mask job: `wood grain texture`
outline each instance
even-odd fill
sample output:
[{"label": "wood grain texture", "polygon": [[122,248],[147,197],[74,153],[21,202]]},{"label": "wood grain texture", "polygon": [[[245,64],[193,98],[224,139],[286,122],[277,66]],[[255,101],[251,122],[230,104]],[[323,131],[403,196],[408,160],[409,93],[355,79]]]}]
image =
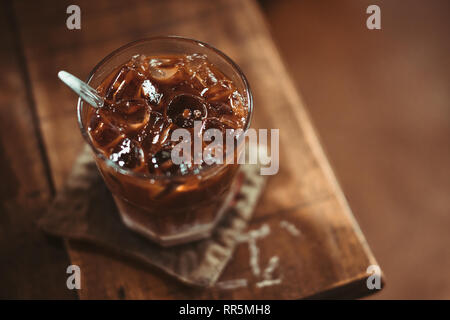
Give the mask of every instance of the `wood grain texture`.
[{"label": "wood grain texture", "polygon": [[26,74],[26,67],[23,63],[19,39],[15,28],[15,22],[11,17],[11,8],[3,1],[0,5],[0,36],[2,40],[0,51],[0,69],[2,73],[0,80],[2,91],[0,98],[0,175],[1,179],[0,194],[0,298],[75,298],[76,294],[67,290],[65,283],[66,279],[66,269],[70,262],[61,239],[47,239],[34,223],[43,213],[47,204],[52,198],[51,182],[48,178],[40,141],[39,129],[35,117]]},{"label": "wood grain texture", "polygon": [[[105,1],[78,1],[82,11],[82,30],[69,32],[61,22],[64,18],[68,1],[53,2],[48,0],[38,4],[15,2],[15,10],[20,22],[23,41],[39,117],[53,175],[57,190],[62,185],[82,144],[75,117],[76,97],[58,82],[56,75],[58,70],[65,69],[85,78],[94,64],[111,51],[124,43],[147,36],[162,34],[175,34],[205,41],[221,49],[240,65],[251,84],[255,99],[254,128],[280,128],[280,170],[278,175],[269,178],[267,188],[257,208],[250,230],[267,223],[271,229],[271,235],[258,243],[261,255],[260,263],[265,266],[272,255],[279,255],[281,271],[284,281],[279,285],[262,289],[254,287],[257,280],[251,275],[247,245],[239,246],[233,260],[227,267],[221,279],[247,278],[250,286],[236,290],[203,290],[186,287],[156,271],[80,244],[71,243],[69,252],[72,262],[79,265],[83,273],[80,298],[256,298],[297,299],[315,295],[339,288],[350,288],[351,292],[341,293],[356,296],[367,293],[363,286],[368,265],[376,263],[349,209],[325,157],[298,94],[294,88],[270,36],[259,8],[253,1],[190,1],[188,6],[185,1],[130,1],[125,3]],[[301,229],[301,236],[295,239],[278,226],[283,219],[295,224]]]},{"label": "wood grain texture", "polygon": [[[450,222],[450,63],[449,20],[450,2],[446,0],[421,1],[410,0],[406,7],[403,2],[384,0],[375,1],[367,0],[314,1],[283,0],[279,1],[265,1],[266,16],[281,53],[302,95],[344,191],[363,231],[389,280],[385,289],[374,297],[380,299],[450,299],[450,277],[444,276],[450,268],[450,233],[448,229]],[[381,7],[382,29],[373,31],[365,28],[366,8],[373,3]]]}]

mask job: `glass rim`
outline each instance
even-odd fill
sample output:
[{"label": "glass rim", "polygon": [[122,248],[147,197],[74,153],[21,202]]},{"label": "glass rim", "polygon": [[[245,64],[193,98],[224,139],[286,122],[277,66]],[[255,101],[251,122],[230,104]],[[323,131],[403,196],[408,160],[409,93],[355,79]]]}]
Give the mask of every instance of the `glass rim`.
[{"label": "glass rim", "polygon": [[[88,85],[96,73],[100,68],[118,54],[136,45],[157,40],[169,40],[185,42],[206,48],[219,56],[226,62],[231,65],[232,69],[236,72],[243,83],[246,94],[247,107],[248,111],[246,119],[246,123],[242,135],[246,133],[250,127],[253,111],[253,99],[249,83],[239,66],[229,57],[224,53],[210,44],[197,40],[179,36],[169,35],[167,36],[159,36],[149,37],[133,41],[122,46],[116,49],[100,60],[90,72],[86,81]],[[91,148],[95,155],[103,161],[110,167],[114,168],[118,172],[124,175],[147,180],[152,179],[157,180],[168,179],[166,180],[180,179],[207,174],[218,171],[228,164],[216,164],[212,165],[207,168],[202,170],[198,173],[190,172],[185,175],[170,175],[172,176],[153,174],[133,171],[132,169],[123,168],[108,158],[96,147],[95,147],[86,127],[82,120],[82,114],[84,103],[81,98],[78,98],[77,109],[77,119],[83,138]]]}]

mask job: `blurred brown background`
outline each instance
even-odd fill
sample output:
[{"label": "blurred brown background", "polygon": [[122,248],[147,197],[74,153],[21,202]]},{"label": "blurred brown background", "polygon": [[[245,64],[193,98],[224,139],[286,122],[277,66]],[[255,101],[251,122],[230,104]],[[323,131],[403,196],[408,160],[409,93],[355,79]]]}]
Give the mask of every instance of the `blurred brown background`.
[{"label": "blurred brown background", "polygon": [[[386,276],[388,286],[374,298],[450,298],[450,90],[450,44],[449,40],[450,22],[450,1],[295,1],[291,0],[271,1],[260,1],[272,30],[273,37],[304,100],[333,166],[356,217]],[[381,30],[367,30],[366,25],[366,8],[371,4],[377,4],[381,9]]]}]

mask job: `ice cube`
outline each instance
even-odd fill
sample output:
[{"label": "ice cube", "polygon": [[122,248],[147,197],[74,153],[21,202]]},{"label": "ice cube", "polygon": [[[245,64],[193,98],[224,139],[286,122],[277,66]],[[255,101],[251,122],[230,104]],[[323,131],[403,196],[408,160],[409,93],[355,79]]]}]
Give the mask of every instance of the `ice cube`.
[{"label": "ice cube", "polygon": [[226,101],[232,96],[233,92],[233,88],[231,82],[227,80],[220,80],[220,81],[203,91],[202,92],[202,96],[206,98],[209,102],[224,102]]},{"label": "ice cube", "polygon": [[144,127],[148,123],[150,116],[150,108],[145,101],[141,99],[142,100],[130,100],[120,101],[111,106],[106,110],[108,119],[116,126],[120,128],[124,129],[129,132],[138,130]]},{"label": "ice cube", "polygon": [[[212,117],[211,118],[207,118],[205,121],[204,128],[205,131],[209,129],[218,129],[223,131],[223,132],[227,129],[234,129],[234,123],[230,121],[227,121],[221,117],[220,119]],[[233,124],[232,126],[229,124]]]},{"label": "ice cube", "polygon": [[99,147],[106,149],[116,144],[120,140],[124,138],[124,134],[120,130],[105,119],[101,115],[97,114],[98,115],[93,116],[90,122],[88,130],[95,144]]},{"label": "ice cube", "polygon": [[144,80],[141,86],[142,92],[142,96],[146,98],[148,102],[152,105],[157,106],[160,104],[163,94],[158,92],[158,90],[156,86],[151,81],[147,79],[148,80]]},{"label": "ice cube", "polygon": [[245,101],[241,94],[237,91],[234,91],[230,97],[228,101],[231,106],[232,107],[235,114],[240,117],[245,117],[247,113]]},{"label": "ice cube", "polygon": [[146,153],[154,153],[158,151],[160,147],[170,141],[170,135],[173,124],[169,120],[165,119],[161,113],[152,111],[150,114],[150,118],[147,124],[143,130],[139,132],[136,138],[137,140],[142,142],[142,145]]},{"label": "ice cube", "polygon": [[185,71],[190,78],[189,82],[193,88],[200,92],[204,92],[210,87],[214,86],[220,80],[217,73],[211,68],[209,63],[205,55],[194,54],[187,57],[187,61],[185,65]]},{"label": "ice cube", "polygon": [[110,101],[116,101],[130,99],[134,99],[139,97],[141,89],[141,85],[145,77],[134,69],[128,66],[123,66],[118,72],[106,90],[105,98]]},{"label": "ice cube", "polygon": [[150,60],[148,68],[150,76],[155,80],[160,83],[167,84],[175,84],[183,80],[183,73],[180,67],[179,63],[179,59],[173,58],[174,59],[166,58],[161,58],[159,59],[152,59]]},{"label": "ice cube", "polygon": [[198,69],[195,74],[195,79],[205,88],[212,86],[214,86],[218,81],[215,75],[207,65],[204,65]]},{"label": "ice cube", "polygon": [[240,118],[237,118],[231,115],[223,115],[220,117],[220,121],[226,129],[236,129],[240,127]]},{"label": "ice cube", "polygon": [[231,106],[229,104],[221,102],[212,102],[207,105],[208,111],[208,115],[214,117],[219,117],[220,115],[227,114],[231,115],[233,114],[233,110]]},{"label": "ice cube", "polygon": [[139,73],[144,76],[147,72],[149,64],[149,60],[148,59],[145,55],[140,54],[136,54],[138,55],[133,56],[129,63],[127,63],[127,65],[134,69]]},{"label": "ice cube", "polygon": [[169,104],[167,110],[167,114],[170,119],[178,126],[182,128],[194,128],[194,121],[199,121],[205,119],[207,115],[207,109],[205,104],[202,98],[195,96],[187,94],[182,94],[173,98]]},{"label": "ice cube", "polygon": [[109,157],[109,159],[116,163],[121,167],[130,169],[134,169],[139,167],[143,164],[144,156],[143,151],[138,143],[128,138],[125,138],[118,143],[113,149]]},{"label": "ice cube", "polygon": [[171,148],[163,148],[151,156],[147,164],[148,169],[151,174],[163,174],[170,175],[176,173],[178,169],[176,165],[174,165],[171,159]]},{"label": "ice cube", "polygon": [[174,56],[172,57],[167,57],[151,58],[149,61],[149,66],[155,67],[159,67],[163,68],[172,67],[179,64],[183,61],[183,59],[179,57]]}]

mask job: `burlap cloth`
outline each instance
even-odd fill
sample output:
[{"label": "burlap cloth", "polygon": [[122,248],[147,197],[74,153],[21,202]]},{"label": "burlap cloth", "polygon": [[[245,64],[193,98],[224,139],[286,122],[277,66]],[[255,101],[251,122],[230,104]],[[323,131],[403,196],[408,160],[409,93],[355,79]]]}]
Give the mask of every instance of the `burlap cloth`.
[{"label": "burlap cloth", "polygon": [[87,241],[113,250],[121,255],[138,259],[150,265],[155,266],[183,282],[189,284],[207,287],[214,285],[226,265],[232,256],[240,234],[245,230],[264,185],[264,176],[259,175],[259,166],[253,165],[242,165],[240,173],[243,177],[243,183],[233,203],[224,215],[210,238],[168,248],[164,248],[131,231],[125,227],[121,220],[111,196],[98,172],[90,151],[87,146],[77,159],[66,185],[58,194],[45,215],[39,222],[40,227],[47,233],[64,238]]}]

